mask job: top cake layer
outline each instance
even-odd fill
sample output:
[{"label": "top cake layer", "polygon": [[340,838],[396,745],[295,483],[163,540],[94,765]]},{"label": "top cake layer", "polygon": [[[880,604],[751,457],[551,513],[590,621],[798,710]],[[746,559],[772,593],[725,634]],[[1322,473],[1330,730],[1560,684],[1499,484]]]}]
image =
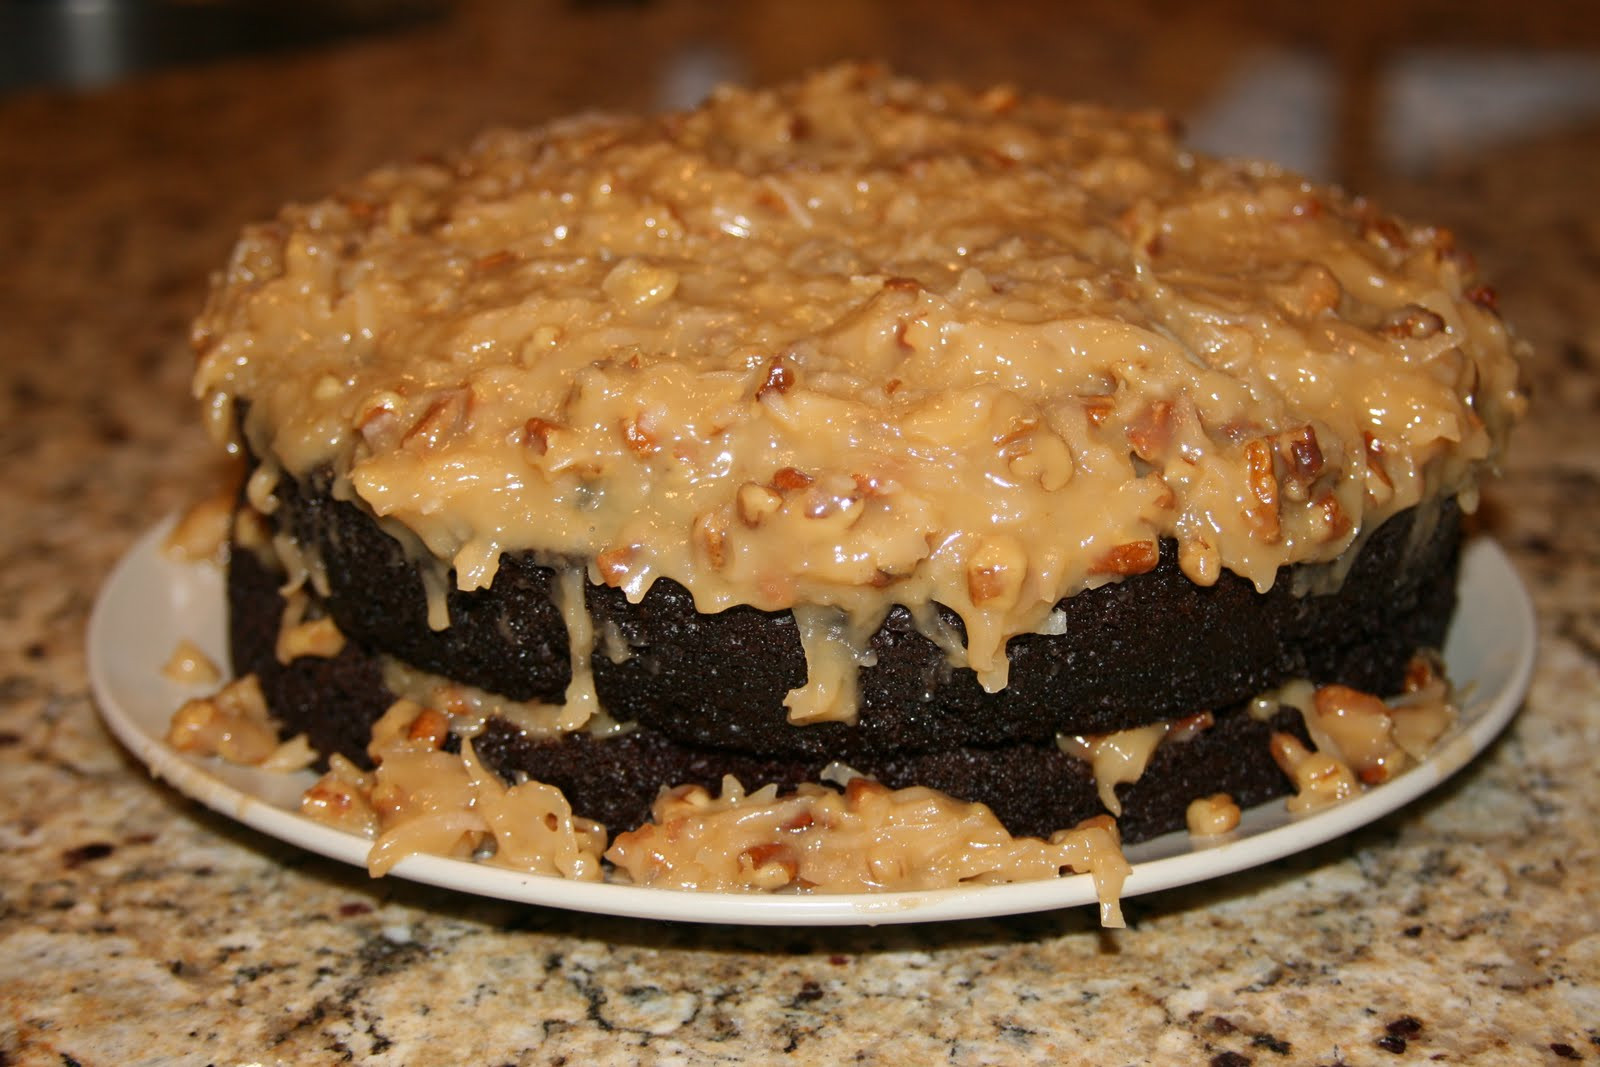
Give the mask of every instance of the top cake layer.
[{"label": "top cake layer", "polygon": [[[708,613],[735,604],[796,611],[811,673],[789,704],[793,721],[850,717],[846,680],[890,605],[900,603],[991,691],[1006,685],[1008,639],[1051,629],[1061,598],[1156,566],[1158,538],[1175,538],[1185,574],[1206,585],[1225,567],[1267,589],[1281,566],[1335,561],[1386,517],[1418,504],[1472,494],[1521,408],[1515,345],[1447,231],[1398,223],[1364,203],[1263,164],[1208,160],[1180,149],[1168,122],[994,90],[978,94],[844,66],[774,91],[719,90],[698,110],[646,118],[590,117],[485,138],[463,155],[380,170],[340,194],[247,230],[196,328],[197,388],[224,437],[240,432],[265,471],[255,482],[262,500],[274,476],[331,469],[336,493],[357,499],[465,590],[489,585],[502,552],[526,551],[641,597],[658,576],[676,579]],[[935,602],[960,616],[965,638],[939,623]]]}]

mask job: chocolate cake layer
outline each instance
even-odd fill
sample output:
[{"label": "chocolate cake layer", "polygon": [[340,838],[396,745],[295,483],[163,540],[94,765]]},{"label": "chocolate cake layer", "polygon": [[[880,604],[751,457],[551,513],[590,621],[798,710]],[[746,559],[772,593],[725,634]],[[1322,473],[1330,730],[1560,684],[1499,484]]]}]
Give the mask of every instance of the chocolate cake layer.
[{"label": "chocolate cake layer", "polygon": [[[1228,574],[1213,587],[1197,587],[1178,572],[1169,544],[1156,571],[1064,600],[1065,634],[1024,636],[1012,642],[1012,686],[988,695],[895,610],[872,642],[878,664],[863,671],[860,724],[788,725],[782,695],[803,680],[805,660],[789,615],[742,609],[698,616],[683,589],[663,581],[636,606],[606,587],[588,586],[588,606],[598,625],[616,625],[633,651],[620,665],[597,651],[593,661],[597,690],[611,714],[638,727],[615,739],[532,740],[502,719],[491,719],[474,746],[507,781],[524,774],[561,788],[577,811],[617,831],[639,825],[662,785],[698,784],[714,790],[728,773],[750,788],[814,781],[836,760],[896,788],[919,784],[989,805],[1012,833],[1044,835],[1102,811],[1089,765],[1057,749],[1055,735],[1102,733],[1211,709],[1217,724],[1187,741],[1159,746],[1143,778],[1119,788],[1124,838],[1135,841],[1182,826],[1188,800],[1221,791],[1247,806],[1289,791],[1266,746],[1274,728],[1305,735],[1292,711],[1264,724],[1244,713],[1248,698],[1292,678],[1335,681],[1378,692],[1394,692],[1414,649],[1440,645],[1453,605],[1460,517],[1452,506],[1424,532],[1404,513],[1373,534],[1337,592],[1296,597],[1287,575],[1266,595]],[[382,682],[382,655],[518,699],[560,700],[570,675],[564,623],[550,600],[550,570],[508,555],[491,590],[449,593],[450,628],[429,630],[421,579],[396,542],[355,506],[286,482],[275,517],[322,557],[332,591],[323,605],[350,640],[338,657],[277,664],[273,648],[283,604],[276,577],[250,552],[236,549],[228,578],[234,669],[257,672],[270,705],[289,733],[305,732],[319,752],[340,751],[363,765],[370,724],[394,698]]]},{"label": "chocolate cake layer", "polygon": [[[576,735],[559,742],[533,742],[503,720],[493,720],[473,744],[480,757],[509,780],[519,773],[561,787],[576,811],[605,823],[614,833],[645,822],[660,783],[697,784],[717,793],[723,775],[732,774],[748,789],[775,782],[783,789],[818,779],[828,760],[766,759],[739,753],[680,745],[647,728],[605,741]],[[872,757],[852,768],[893,788],[927,785],[957,798],[985,803],[1012,834],[1044,837],[1104,812],[1089,765],[1050,744],[1021,743],[994,747],[959,746],[948,750]],[[1123,810],[1117,824],[1125,840],[1138,841],[1184,826],[1186,806],[1195,798],[1225,791],[1244,808],[1289,792],[1290,785],[1270,756],[1268,741],[1273,730],[1285,730],[1307,741],[1298,713],[1284,710],[1267,722],[1255,721],[1240,706],[1219,717],[1216,725],[1188,740],[1159,746],[1140,780],[1116,788]]]},{"label": "chocolate cake layer", "polygon": [[[533,741],[504,719],[492,718],[473,742],[479,757],[509,782],[522,774],[561,788],[576,813],[602,822],[615,834],[647,820],[652,800],[663,785],[698,784],[716,792],[724,775],[733,775],[751,790],[772,782],[784,788],[819,779],[831,758],[782,758],[729,749],[681,744],[647,726],[604,741],[579,734],[556,741]],[[283,605],[274,576],[249,551],[235,551],[228,575],[234,669],[256,673],[268,702],[289,734],[304,732],[319,752],[341,752],[363,766],[370,725],[395,697],[383,686],[378,657],[352,641],[334,658],[303,657],[281,666],[274,657],[274,641]],[[1020,742],[1001,746],[957,746],[943,750],[860,755],[853,767],[893,788],[926,785],[962,799],[985,803],[1013,834],[1044,836],[1103,811],[1089,766],[1052,743]],[[1160,745],[1140,780],[1117,788],[1124,810],[1118,824],[1125,840],[1138,841],[1182,826],[1188,800],[1221,791],[1246,807],[1288,792],[1289,784],[1269,755],[1269,733],[1283,729],[1307,739],[1297,713],[1285,710],[1266,723],[1255,720],[1240,705],[1218,715],[1216,725],[1183,742]]]},{"label": "chocolate cake layer", "polygon": [[[1396,691],[1415,649],[1440,646],[1454,605],[1460,515],[1452,502],[1421,529],[1414,511],[1400,514],[1372,534],[1336,592],[1297,596],[1287,570],[1266,594],[1228,572],[1210,587],[1195,586],[1178,569],[1174,544],[1165,542],[1157,569],[1062,600],[1065,628],[1059,636],[1025,634],[1010,641],[1010,685],[987,694],[969,670],[950,667],[942,650],[915,630],[906,611],[895,608],[870,643],[876,665],[862,670],[859,722],[790,725],[783,697],[806,680],[804,655],[791,614],[736,607],[717,614],[697,614],[687,591],[669,580],[658,581],[638,605],[609,587],[587,584],[586,600],[597,629],[613,626],[630,648],[620,664],[597,650],[592,669],[601,704],[619,721],[637,723],[681,744],[780,757],[861,761],[870,756],[1027,742],[1046,745],[1057,735],[1104,733],[1230,706],[1296,677],[1383,693]],[[524,556],[505,556],[490,590],[448,592],[449,627],[431,631],[418,566],[360,507],[333,499],[323,485],[301,486],[285,478],[275,518],[321,558],[331,587],[325,606],[347,638],[416,667],[517,700],[561,701],[570,676],[565,625],[550,599],[551,572]]]}]

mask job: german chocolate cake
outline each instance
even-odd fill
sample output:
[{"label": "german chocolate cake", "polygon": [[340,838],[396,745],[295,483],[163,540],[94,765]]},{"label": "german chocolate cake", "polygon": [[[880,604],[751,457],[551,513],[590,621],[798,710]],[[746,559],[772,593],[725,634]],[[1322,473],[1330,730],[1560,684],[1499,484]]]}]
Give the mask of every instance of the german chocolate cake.
[{"label": "german chocolate cake", "polygon": [[[435,850],[596,877],[601,854],[634,881],[704,888],[889,888],[1089,869],[1062,850],[1182,828],[1226,829],[1239,808],[1330,781],[1381,782],[1438,735],[1409,719],[1443,689],[1433,663],[1453,610],[1461,525],[1522,406],[1516,344],[1448,231],[1393,220],[1369,203],[1262,163],[1213,160],[1185,151],[1169,121],[993,89],[980,93],[847,65],[774,90],[721,89],[697,110],[646,117],[591,116],[485,137],[461,154],[379,170],[338,194],[246,230],[196,327],[197,389],[215,433],[249,465],[233,526],[229,585],[233,658],[286,736],[304,734],[330,769],[307,808],[375,835],[375,869],[412,850]],[[1004,871],[970,858],[1002,840],[1021,860]],[[562,843],[542,848],[513,827],[521,819]]]}]

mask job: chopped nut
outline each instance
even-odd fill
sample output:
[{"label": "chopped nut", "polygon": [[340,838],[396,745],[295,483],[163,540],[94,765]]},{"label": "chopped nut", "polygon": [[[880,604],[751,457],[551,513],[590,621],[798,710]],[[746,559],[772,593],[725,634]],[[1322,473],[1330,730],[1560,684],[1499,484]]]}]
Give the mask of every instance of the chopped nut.
[{"label": "chopped nut", "polygon": [[783,497],[775,489],[753,482],[746,482],[740,487],[736,496],[736,508],[740,519],[746,526],[753,527],[757,526],[767,517],[773,514],[782,507]]},{"label": "chopped nut", "polygon": [[1114,411],[1114,398],[1110,396],[1094,396],[1085,398],[1082,401],[1085,413],[1090,423],[1095,426],[1099,426]]},{"label": "chopped nut", "polygon": [[1157,515],[1175,508],[1177,501],[1176,493],[1160,474],[1150,473],[1141,481],[1153,491],[1148,500],[1149,508],[1141,511],[1141,516],[1151,517],[1152,512]]},{"label": "chopped nut", "polygon": [[785,364],[781,356],[773,359],[770,364],[767,377],[763,385],[756,391],[756,399],[761,400],[775,394],[780,395],[787,392],[792,386],[794,381],[794,374]]},{"label": "chopped nut", "polygon": [[886,495],[887,489],[885,480],[876,475],[857,472],[850,476],[859,496],[863,498],[877,498]]},{"label": "chopped nut", "polygon": [[372,783],[369,776],[362,773],[346,757],[336,754],[330,758],[330,770],[302,796],[300,809],[303,814],[354,833],[370,836],[377,828],[377,816],[368,799]]},{"label": "chopped nut", "polygon": [[1154,463],[1163,455],[1170,441],[1172,432],[1172,403],[1160,399],[1148,407],[1127,427],[1126,436],[1136,456],[1148,463]]},{"label": "chopped nut", "polygon": [[382,763],[385,751],[391,750],[394,744],[407,736],[411,723],[424,711],[424,705],[406,698],[395,700],[372,725],[367,754],[376,763]]},{"label": "chopped nut", "polygon": [[1355,794],[1360,789],[1350,768],[1331,754],[1309,751],[1294,735],[1274,731],[1269,742],[1271,755],[1280,768],[1295,784],[1298,794],[1287,802],[1289,811],[1299,813],[1325,806]]},{"label": "chopped nut", "polygon": [[808,811],[799,811],[780,825],[780,829],[786,832],[791,832],[804,830],[815,824],[815,819],[812,813]]},{"label": "chopped nut", "polygon": [[1333,541],[1344,537],[1352,527],[1351,521],[1337,498],[1331,491],[1319,497],[1313,504],[1323,512],[1324,531],[1324,541]]},{"label": "chopped nut", "polygon": [[216,755],[231,763],[254,766],[269,757],[278,746],[277,732],[273,726],[256,675],[249,674],[229,684],[212,696],[188,701],[173,715],[166,738],[167,743],[177,751],[201,755]]},{"label": "chopped nut", "polygon": [[1179,545],[1179,568],[1196,585],[1207,586],[1214,584],[1220,575],[1220,553],[1209,541],[1199,536],[1192,536],[1181,541]]},{"label": "chopped nut", "polygon": [[1009,459],[1028,451],[1029,438],[1040,422],[1036,417],[1019,415],[1011,418],[1004,431],[995,435],[993,440],[1003,458]]},{"label": "chopped nut", "polygon": [[542,456],[547,454],[553,437],[566,428],[559,424],[537,417],[532,417],[524,424],[523,437],[525,446],[535,454]]},{"label": "chopped nut", "polygon": [[799,866],[797,857],[789,846],[775,842],[754,846],[741,852],[737,858],[738,869],[756,886],[763,889],[779,888],[793,882],[798,873]]},{"label": "chopped nut", "polygon": [[449,732],[449,717],[438,709],[424,706],[411,722],[406,731],[407,740],[425,742],[427,746],[436,749],[442,748]]},{"label": "chopped nut", "polygon": [[239,508],[235,515],[232,530],[233,539],[238,547],[260,554],[266,552],[271,546],[273,535],[264,515],[247,505]]},{"label": "chopped nut", "polygon": [[398,413],[403,404],[402,398],[394,392],[384,391],[369,398],[363,406],[361,414],[356,421],[356,426],[366,444],[375,451],[385,451],[394,446],[401,432]]},{"label": "chopped nut", "polygon": [[307,768],[317,761],[318,753],[311,746],[306,734],[301,733],[281,743],[263,760],[257,766],[264,770],[287,773]]},{"label": "chopped nut", "polygon": [[1321,749],[1325,740],[1334,753],[1350,766],[1363,783],[1374,784],[1389,780],[1408,763],[1405,754],[1394,744],[1391,736],[1393,723],[1388,706],[1377,696],[1342,685],[1328,685],[1316,689],[1312,716],[1308,724]]},{"label": "chopped nut", "polygon": [[1312,319],[1325,312],[1337,309],[1343,294],[1342,286],[1328,268],[1320,264],[1309,264],[1302,268],[1291,283],[1275,287],[1274,297],[1279,306],[1291,316],[1302,319]]},{"label": "chopped nut", "polygon": [[1325,463],[1315,430],[1311,425],[1307,424],[1296,429],[1277,435],[1274,439],[1274,446],[1279,457],[1283,460],[1288,472],[1282,483],[1285,495],[1292,500],[1306,500],[1312,484],[1323,471]]},{"label": "chopped nut", "polygon": [[329,659],[338,656],[345,646],[345,638],[331,617],[324,617],[313,620],[298,622],[281,628],[276,643],[275,654],[279,663],[287,664],[300,657],[311,657]]},{"label": "chopped nut", "polygon": [[1278,508],[1278,485],[1275,474],[1272,450],[1265,439],[1257,438],[1246,443],[1247,482],[1251,495],[1257,500],[1257,507],[1245,508],[1244,515],[1258,539],[1270,545],[1282,539]]},{"label": "chopped nut", "polygon": [[1387,471],[1383,460],[1384,446],[1370,431],[1363,431],[1368,475],[1366,489],[1367,495],[1380,505],[1392,497],[1394,489],[1393,481]]},{"label": "chopped nut", "polygon": [[191,561],[208,560],[221,561],[225,555],[234,503],[234,492],[230,490],[216,493],[190,507],[180,518],[165,540],[163,547],[168,555],[177,559]]},{"label": "chopped nut", "polygon": [[196,645],[188,639],[181,639],[176,646],[172,654],[162,669],[163,677],[182,684],[214,684],[221,678],[221,672],[213,661]]},{"label": "chopped nut", "polygon": [[1080,830],[1099,829],[1110,835],[1113,843],[1120,845],[1121,840],[1119,827],[1114,817],[1108,814],[1100,813],[1081,820],[1073,829]]},{"label": "chopped nut", "polygon": [[1237,828],[1243,815],[1238,805],[1228,793],[1216,793],[1191,801],[1186,810],[1186,822],[1189,833],[1196,836],[1213,836],[1227,833]]},{"label": "chopped nut", "polygon": [[1439,666],[1431,655],[1415,655],[1408,661],[1403,686],[1405,692],[1413,694],[1436,684],[1442,677]]},{"label": "chopped nut", "polygon": [[692,526],[692,539],[701,556],[716,570],[722,569],[727,561],[726,532],[720,517],[708,512],[697,516]]},{"label": "chopped nut", "polygon": [[426,452],[438,449],[463,432],[469,425],[474,392],[468,386],[448,390],[433,401],[420,419],[401,438],[401,447],[414,451]]},{"label": "chopped nut", "polygon": [[1169,724],[1164,743],[1181,743],[1192,739],[1215,725],[1215,717],[1211,711],[1205,710],[1174,720]]},{"label": "chopped nut", "polygon": [[1380,328],[1385,335],[1399,338],[1426,339],[1434,336],[1445,328],[1444,319],[1434,312],[1417,304],[1408,304],[1389,315]]},{"label": "chopped nut", "polygon": [[784,467],[774,473],[772,481],[773,487],[782,492],[787,492],[806,488],[812,485],[816,479],[804,472],[791,467]]},{"label": "chopped nut", "polygon": [[602,551],[595,558],[596,567],[604,584],[612,588],[620,587],[628,580],[631,562],[635,554],[635,548],[631,546],[621,546]]},{"label": "chopped nut", "polygon": [[245,484],[245,497],[250,506],[262,515],[271,515],[276,511],[278,504],[276,490],[279,477],[279,470],[273,464],[262,464],[252,471]]},{"label": "chopped nut", "polygon": [[848,807],[852,810],[857,810],[868,803],[889,796],[891,791],[887,786],[874,779],[858,775],[847,783],[845,789],[845,799]]},{"label": "chopped nut", "polygon": [[1159,543],[1153,540],[1144,540],[1117,545],[1102,554],[1089,568],[1090,574],[1128,576],[1145,573],[1155,569],[1159,562]]},{"label": "chopped nut", "polygon": [[1393,219],[1385,217],[1373,217],[1368,219],[1363,234],[1372,243],[1388,249],[1403,250],[1409,248],[1410,244],[1401,226]]},{"label": "chopped nut", "polygon": [[623,420],[620,431],[629,450],[638,457],[645,458],[659,450],[657,439],[641,427],[639,417]]},{"label": "chopped nut", "polygon": [[982,539],[968,560],[966,572],[968,592],[973,604],[1007,606],[1015,604],[1019,597],[1027,574],[1027,554],[1022,544],[1017,538],[1006,535],[994,535]]},{"label": "chopped nut", "polygon": [[1071,481],[1075,469],[1070,449],[1058,435],[1040,426],[1030,430],[1016,440],[1006,441],[1001,454],[1007,457],[1009,472],[1020,478],[1036,479],[1043,490],[1051,492],[1061,489]]},{"label": "chopped nut", "polygon": [[652,264],[640,259],[629,257],[618,262],[601,282],[601,288],[616,304],[635,309],[645,309],[667,301],[674,295],[679,282],[679,275],[675,270]]},{"label": "chopped nut", "polygon": [[841,475],[831,475],[821,483],[812,487],[805,495],[803,513],[807,519],[820,520],[840,519],[843,527],[852,526],[865,510],[862,497],[855,488],[853,480],[845,480]]}]

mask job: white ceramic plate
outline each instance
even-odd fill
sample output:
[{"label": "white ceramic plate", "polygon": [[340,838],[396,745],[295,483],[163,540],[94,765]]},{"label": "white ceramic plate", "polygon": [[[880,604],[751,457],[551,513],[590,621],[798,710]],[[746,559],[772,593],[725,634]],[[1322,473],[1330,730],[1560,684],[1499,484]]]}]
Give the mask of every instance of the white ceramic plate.
[{"label": "white ceramic plate", "polygon": [[[226,663],[222,573],[212,565],[174,562],[160,550],[171,520],[148,532],[121,561],[100,592],[88,629],[88,660],[92,685],[107,724],[153,774],[213,809],[274,837],[351,864],[364,865],[369,841],[297,815],[298,797],[316,776],[266,772],[180,755],[162,742],[170,715],[196,688],[171,682],[160,671],[181,638],[191,639],[219,663]],[[1187,834],[1179,832],[1127,848],[1134,869],[1123,889],[1124,898],[1232,873],[1326,842],[1385,815],[1438,785],[1484,748],[1512,717],[1528,687],[1534,659],[1535,623],[1528,595],[1500,548],[1479,540],[1465,554],[1460,609],[1445,650],[1449,673],[1463,694],[1462,718],[1426,760],[1388,784],[1302,818],[1290,818],[1281,799],[1250,810],[1229,840],[1196,850]],[[917,892],[822,895],[755,895],[685,892],[624,885],[573,882],[437,857],[415,856],[400,862],[392,876],[483,895],[567,909],[645,918],[740,924],[839,925],[934,921],[1012,914],[1094,903],[1095,890],[1088,875],[1037,882]]]}]

